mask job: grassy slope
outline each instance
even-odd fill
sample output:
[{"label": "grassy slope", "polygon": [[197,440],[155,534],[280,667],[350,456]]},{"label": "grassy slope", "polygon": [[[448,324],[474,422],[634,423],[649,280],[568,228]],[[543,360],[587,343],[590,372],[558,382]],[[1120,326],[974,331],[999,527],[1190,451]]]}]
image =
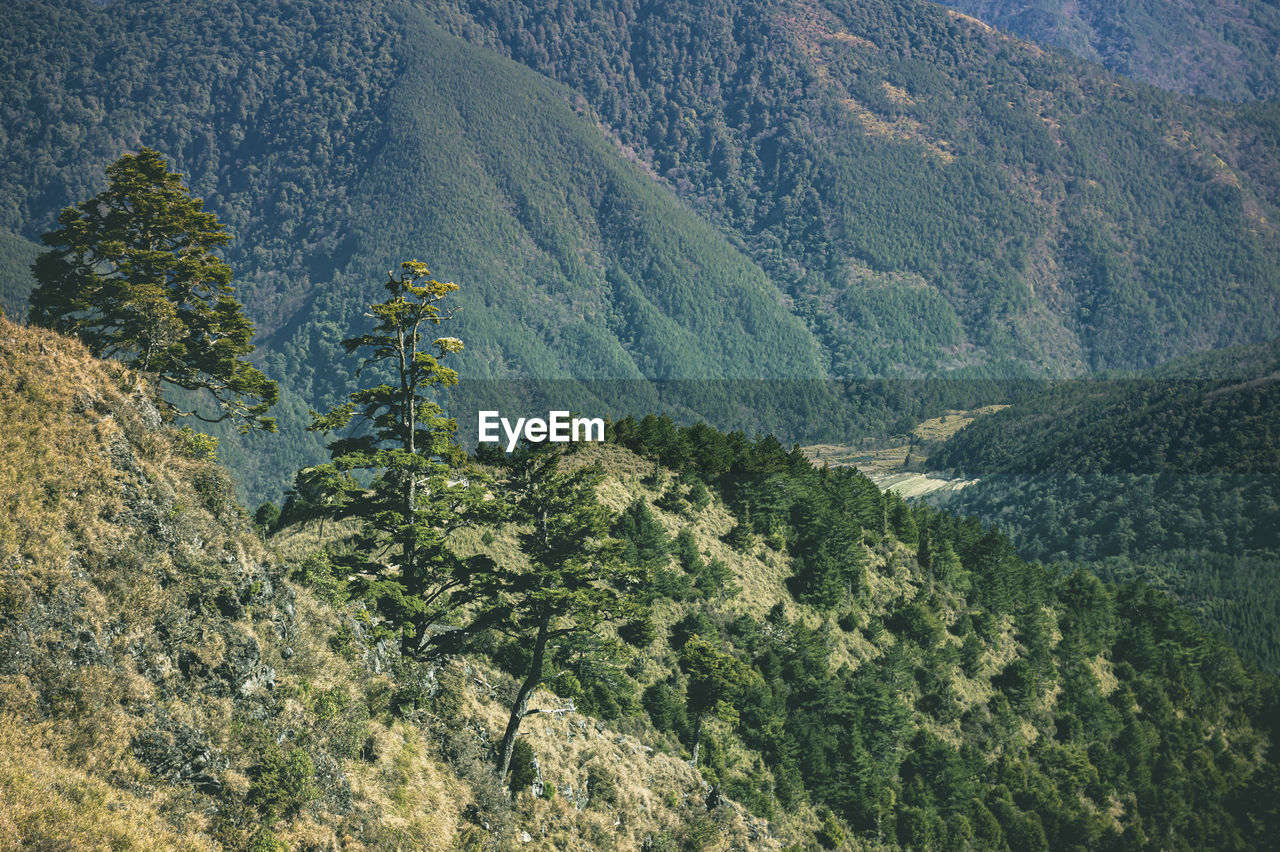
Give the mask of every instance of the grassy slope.
[{"label": "grassy slope", "polygon": [[[360,606],[328,604],[281,576],[317,545],[310,531],[293,529],[265,548],[234,501],[228,478],[196,444],[154,423],[131,375],[91,359],[72,341],[0,321],[0,402],[10,423],[25,425],[0,445],[6,511],[0,515],[0,553],[6,572],[0,608],[0,744],[12,745],[0,760],[0,824],[16,848],[56,836],[66,848],[244,848],[271,835],[299,849],[354,838],[367,849],[643,847],[649,840],[706,849],[736,844],[767,849],[845,831],[802,799],[783,811],[770,804],[775,779],[750,739],[764,735],[719,718],[707,721],[707,768],[725,785],[749,781],[767,822],[731,804],[708,810],[700,780],[681,759],[685,744],[654,729],[638,709],[607,725],[577,714],[531,718],[527,734],[557,795],[506,801],[486,768],[488,746],[501,731],[511,680],[480,659],[462,658],[433,669],[405,664],[376,642]],[[1029,588],[1034,611],[988,616],[975,606],[976,587],[990,582],[975,559],[950,581],[920,569],[915,552],[888,535],[868,537],[866,582],[839,618],[795,603],[785,589],[791,558],[760,540],[741,553],[721,541],[735,519],[718,497],[691,517],[653,509],[668,533],[690,526],[701,557],[725,559],[739,594],[722,587],[707,601],[659,602],[659,637],[625,668],[639,687],[664,679],[677,667],[666,628],[698,611],[719,631],[755,624],[784,657],[805,646],[817,654],[805,677],[826,666],[826,689],[876,683],[882,663],[902,671],[901,689],[885,695],[895,720],[888,756],[896,766],[913,742],[938,740],[954,762],[967,742],[1023,767],[965,751],[988,783],[1027,771],[1047,773],[1059,754],[1057,666],[1078,676],[1079,630],[1045,588]],[[1213,679],[1212,705],[1185,706],[1177,724],[1192,742],[1210,725],[1236,784],[1264,767],[1265,735],[1252,717],[1258,686],[1186,623],[1149,623],[1128,612],[1139,631],[1162,630],[1159,654],[1192,639],[1213,664],[1186,664],[1182,689]],[[1087,687],[1103,699],[1140,689],[1160,725],[1172,725],[1162,679],[1121,637],[1089,653]],[[575,463],[602,462],[610,474],[601,496],[617,510],[639,497],[652,505],[673,481],[672,474],[614,445],[575,454]],[[1012,713],[1000,682],[1037,642],[1046,668]],[[936,716],[909,673],[941,683],[952,707]],[[1130,811],[1095,814],[1096,830],[1112,840],[1135,822]],[[971,665],[957,660],[971,619],[985,623]],[[510,559],[510,530],[498,529],[491,546],[475,531],[470,543]],[[874,844],[865,826],[860,835],[827,844],[849,850]],[[868,696],[854,689],[841,700],[857,713]],[[544,691],[536,706],[559,707],[561,700]],[[763,614],[781,602],[786,624]],[[828,790],[842,791],[845,779],[830,776]],[[1141,713],[1131,696],[1118,709]],[[903,613],[928,612],[918,625]],[[1111,657],[1133,660],[1112,671]],[[815,731],[786,728],[788,738]]]},{"label": "grassy slope", "polygon": [[[401,668],[398,681],[374,670],[378,651],[363,642],[359,611],[339,611],[285,582],[282,567],[250,528],[223,472],[169,428],[147,423],[150,410],[130,374],[92,359],[76,342],[0,320],[0,406],[10,427],[0,445],[0,559],[4,574],[0,615],[0,849],[241,849],[272,836],[296,849],[356,838],[362,849],[452,849],[481,843],[486,834],[462,815],[468,805],[493,826],[489,848],[564,849],[589,841],[637,850],[649,834],[681,831],[704,794],[690,767],[635,740],[575,716],[528,725],[549,778],[585,797],[587,772],[605,767],[617,779],[617,796],[609,804],[522,798],[515,811],[496,790],[482,743],[497,736],[506,717],[490,682],[507,687],[490,669],[458,661],[432,673],[438,687],[409,720],[391,710],[413,677]],[[274,817],[263,807],[264,765],[272,754],[307,753],[309,762],[293,792],[299,810]],[[749,818],[733,810],[720,821],[728,837],[744,837]],[[514,840],[522,828],[539,836],[532,847]],[[148,753],[139,743],[157,740],[174,748]],[[203,771],[221,782],[215,792],[200,786]],[[614,812],[627,814],[626,828],[615,830]],[[206,762],[194,770],[189,762],[203,753]]]}]

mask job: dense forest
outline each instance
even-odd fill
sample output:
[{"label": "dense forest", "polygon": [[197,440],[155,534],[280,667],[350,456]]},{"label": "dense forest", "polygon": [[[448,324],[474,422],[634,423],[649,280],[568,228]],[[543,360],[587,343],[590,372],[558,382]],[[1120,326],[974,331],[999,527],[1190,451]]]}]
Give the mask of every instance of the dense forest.
[{"label": "dense forest", "polygon": [[1280,69],[1276,50],[1280,44],[1280,10],[1266,0],[1244,0],[1228,4],[1198,0],[1156,3],[1149,0],[1122,0],[1118,2],[1064,2],[1060,0],[950,0],[943,4],[976,17],[1008,33],[1097,62],[1115,72],[1171,90],[1232,101],[1275,100],[1280,93]]},{"label": "dense forest", "polygon": [[620,379],[618,386],[579,389],[579,398],[610,412],[660,410],[799,440],[834,439],[883,428],[893,413],[835,387],[808,390],[798,403],[786,382],[751,388],[751,412],[734,403],[739,387],[655,398],[642,380],[1064,376],[1101,366],[1145,366],[1191,350],[1275,336],[1277,120],[1274,107],[1198,104],[1020,44],[930,4],[902,0],[854,6],[775,3],[699,6],[317,3],[260,0],[177,9],[162,3],[47,2],[22,3],[0,26],[4,156],[0,166],[0,298],[18,316],[31,281],[22,274],[60,208],[96,193],[105,164],[145,143],[162,152],[234,236],[225,251],[241,298],[263,335],[258,364],[283,387],[278,422],[294,440],[269,454],[224,434],[224,456],[238,471],[246,497],[278,496],[291,470],[321,457],[320,443],[304,432],[307,403],[329,405],[352,388],[337,343],[349,333],[388,259],[414,253],[464,285],[458,331],[472,349],[463,371],[473,379]]},{"label": "dense forest", "polygon": [[[1213,847],[1239,842],[1216,828],[1194,840],[1200,819],[1219,820],[1231,805],[1190,802],[1201,795],[1150,766],[1169,786],[1148,788],[1131,738],[1145,723],[1162,732],[1149,746],[1173,762],[1178,735],[1155,717],[1198,701],[1199,685],[1175,696],[1166,690],[1187,671],[1166,642],[1190,640],[1203,654],[1232,656],[1220,641],[1209,637],[1163,595],[1141,585],[1106,587],[1084,570],[1061,575],[1018,559],[1005,539],[974,522],[923,508],[910,508],[851,470],[818,470],[769,439],[756,442],[652,419],[617,424],[617,440],[696,479],[714,483],[738,518],[729,540],[791,556],[790,592],[796,600],[828,615],[818,632],[776,609],[762,622],[740,617],[711,625],[721,642],[755,664],[765,689],[737,701],[742,740],[760,750],[775,780],[775,795],[792,769],[810,795],[832,808],[855,832],[908,846],[1007,845],[1011,848],[1091,848],[1168,843]],[[1117,790],[1138,781],[1137,812],[1160,811],[1179,827],[1102,826],[1089,801],[1104,793],[1084,776]],[[1099,685],[1099,664],[1114,672],[1133,694],[1144,718],[1125,720],[1127,700]],[[859,646],[876,664],[832,668],[822,648],[845,644]],[[751,728],[782,730],[782,741],[760,738]],[[708,633],[705,616],[690,614],[701,635]],[[730,783],[749,802],[750,781]],[[645,691],[648,707],[662,694]]]},{"label": "dense forest", "polygon": [[980,480],[948,501],[951,510],[979,515],[1006,530],[1025,558],[1089,564],[1107,578],[1140,578],[1175,595],[1244,651],[1274,672],[1280,664],[1280,641],[1275,616],[1280,604],[1277,568],[1280,564],[1280,441],[1275,431],[1280,404],[1280,345],[1273,343],[1178,360],[1143,378],[1116,376],[1067,382],[975,423],[929,456],[929,467],[951,468]]},{"label": "dense forest", "polygon": [[[1247,226],[1253,201],[1275,204],[1274,106],[1218,112],[1102,73],[1095,67],[1043,54],[931,4],[882,2],[854,4],[722,3],[694,8],[498,2],[461,3],[450,25],[467,38],[489,44],[579,91],[615,136],[700,210],[734,232],[790,297],[824,346],[832,375],[860,375],[894,368],[874,350],[849,347],[850,327],[866,327],[869,311],[890,340],[921,343],[901,365],[912,368],[1014,359],[1060,375],[1083,367],[1144,366],[1188,350],[1179,345],[1194,326],[1219,345],[1245,341],[1243,297],[1273,317],[1276,273],[1262,233]],[[1200,135],[1212,124],[1230,128],[1222,139],[1250,140],[1238,153],[1215,147]],[[1229,295],[1208,282],[1254,281]],[[901,334],[900,320],[914,315],[924,332]],[[958,339],[953,311],[966,333]]]}]

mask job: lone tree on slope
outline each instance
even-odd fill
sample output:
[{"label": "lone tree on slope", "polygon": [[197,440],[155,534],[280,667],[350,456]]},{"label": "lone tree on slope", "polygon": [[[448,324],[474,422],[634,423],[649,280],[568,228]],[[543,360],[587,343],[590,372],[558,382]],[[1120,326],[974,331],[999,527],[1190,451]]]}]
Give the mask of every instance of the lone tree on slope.
[{"label": "lone tree on slope", "polygon": [[[455,438],[457,422],[446,415],[436,397],[457,384],[457,372],[441,362],[463,350],[462,341],[451,337],[432,338],[426,332],[449,318],[438,306],[458,285],[433,280],[426,265],[416,260],[402,263],[400,273],[388,272],[385,301],[368,306],[368,316],[377,322],[373,330],[342,342],[348,353],[364,355],[357,377],[367,369],[375,378],[325,415],[313,412],[312,431],[337,434],[328,445],[332,461],[301,471],[295,483],[295,498],[303,497],[316,516],[352,519],[358,523],[348,549],[333,559],[401,633],[403,649],[412,654],[427,651],[429,628],[456,607],[455,595],[469,584],[478,562],[457,556],[449,542],[453,532],[500,515],[501,503],[486,499],[485,476],[471,464]],[[359,485],[355,473],[370,485]]]},{"label": "lone tree on slope", "polygon": [[42,236],[49,247],[32,266],[37,285],[31,296],[30,322],[81,338],[98,357],[118,358],[143,373],[189,391],[208,392],[218,404],[218,413],[180,412],[171,400],[165,402],[173,413],[190,414],[208,422],[237,420],[243,433],[255,428],[275,432],[275,421],[266,413],[278,400],[278,385],[243,358],[256,348],[250,342],[255,329],[232,294],[232,269],[212,252],[231,241],[223,225],[194,198],[158,152],[146,148],[123,157],[107,168],[108,188],[94,198],[61,211],[58,228]]}]

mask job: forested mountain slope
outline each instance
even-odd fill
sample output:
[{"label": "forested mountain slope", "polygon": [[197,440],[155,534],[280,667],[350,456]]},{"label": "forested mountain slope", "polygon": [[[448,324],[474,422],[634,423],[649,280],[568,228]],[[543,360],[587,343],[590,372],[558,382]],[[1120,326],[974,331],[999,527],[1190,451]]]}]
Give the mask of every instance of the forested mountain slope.
[{"label": "forested mountain slope", "polygon": [[[1083,571],[1061,578],[1018,559],[1000,535],[885,495],[854,470],[819,470],[775,442],[652,418],[617,423],[613,441],[565,455],[566,466],[600,465],[598,492],[628,564],[652,573],[647,618],[567,646],[547,659],[546,685],[522,737],[528,748],[505,787],[492,773],[493,747],[528,648],[499,634],[475,633],[467,654],[421,661],[401,655],[394,627],[366,605],[362,579],[334,573],[344,531],[303,520],[276,530],[265,547],[201,437],[165,426],[135,375],[91,359],[76,342],[0,320],[0,406],[17,431],[0,448],[0,552],[6,577],[0,607],[0,848],[302,849],[345,844],[367,849],[784,848],[868,849],[973,846],[995,849],[1266,848],[1276,829],[1276,683],[1251,671],[1163,596],[1141,586],[1106,587]],[[518,525],[498,521],[460,534],[452,545],[510,565],[524,559]],[[490,456],[495,483],[516,462]],[[695,742],[701,746],[698,770],[688,764]]]},{"label": "forested mountain slope", "polygon": [[[60,207],[95,194],[104,165],[144,143],[160,150],[235,235],[227,253],[247,309],[264,334],[260,363],[286,390],[279,418],[293,440],[271,457],[225,445],[249,494],[278,494],[289,472],[318,456],[318,445],[300,432],[308,403],[326,407],[351,387],[339,348],[388,268],[412,256],[463,286],[455,333],[470,346],[463,375],[499,378],[793,378],[996,374],[1071,375],[1093,367],[1148,365],[1185,352],[1276,335],[1280,124],[1273,106],[1202,106],[1021,44],[931,4],[902,0],[857,4],[753,0],[739,4],[340,3],[260,0],[199,4],[38,0],[17,5],[0,25],[0,266],[6,310],[22,314],[23,268]],[[777,401],[788,385],[690,393],[673,408],[697,414],[703,398],[748,397],[753,405],[722,405],[716,422],[801,433],[834,418],[793,412],[859,410],[825,387],[797,405]],[[608,391],[615,411],[652,410],[651,397],[617,385]]]},{"label": "forested mountain slope", "polygon": [[1276,311],[1277,112],[1274,106],[1216,107],[1194,104],[1067,57],[1050,55],[932,4],[895,0],[861,3],[755,0],[740,2],[640,4],[474,0],[456,3],[450,26],[574,87],[624,145],[722,227],[733,229],[787,293],[827,351],[830,372],[840,376],[1013,359],[1054,375],[1101,367],[1149,365],[1183,352],[1271,337]]},{"label": "forested mountain slope", "polygon": [[1144,377],[1113,376],[1067,382],[971,425],[928,457],[930,468],[948,468],[981,480],[951,497],[947,508],[996,523],[1010,534],[1024,558],[1085,563],[1109,578],[1141,578],[1170,591],[1271,670],[1280,668],[1280,458],[1280,344],[1274,343],[1177,360]]},{"label": "forested mountain slope", "polygon": [[948,0],[943,4],[974,16],[1002,30],[1043,45],[1061,48],[1101,64],[1116,72],[1170,90],[1234,101],[1276,99],[1280,94],[1280,9],[1266,0],[1238,0],[1228,3],[1201,0],[1097,2],[1093,0]]},{"label": "forested mountain slope", "polygon": [[[299,435],[308,404],[329,405],[348,389],[349,371],[341,346],[390,267],[412,256],[428,261],[436,275],[464,285],[454,333],[469,343],[464,371],[475,378],[605,378],[628,381],[646,378],[818,378],[822,373],[816,346],[757,266],[613,148],[594,126],[570,111],[571,93],[523,68],[446,35],[414,11],[383,4],[220,4],[184,10],[165,4],[122,3],[109,5],[24,4],[8,22],[4,188],[10,226],[32,236],[47,227],[58,206],[96,190],[103,161],[142,140],[161,147],[236,236],[226,255],[236,272],[239,294],[267,336],[262,366],[287,387],[280,423],[294,438],[283,458],[234,457],[251,493],[280,493],[292,471],[318,454],[318,444]],[[90,52],[68,50],[71,41],[96,47]]]}]

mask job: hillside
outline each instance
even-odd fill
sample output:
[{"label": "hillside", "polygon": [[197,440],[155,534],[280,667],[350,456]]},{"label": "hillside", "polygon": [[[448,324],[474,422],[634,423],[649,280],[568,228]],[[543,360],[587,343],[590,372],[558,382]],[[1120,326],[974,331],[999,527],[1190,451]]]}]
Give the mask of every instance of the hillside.
[{"label": "hillside", "polygon": [[[822,371],[814,342],[758,267],[613,148],[594,126],[571,112],[569,92],[526,70],[442,33],[422,13],[381,4],[308,4],[305,14],[290,13],[291,4],[245,3],[238,16],[226,5],[181,11],[171,6],[71,4],[27,5],[5,24],[9,57],[21,50],[29,59],[9,66],[6,93],[37,92],[50,103],[37,112],[13,96],[4,102],[7,171],[0,179],[10,215],[5,225],[35,238],[60,206],[99,184],[102,165],[135,139],[155,140],[236,236],[227,256],[236,271],[239,294],[265,334],[263,366],[292,392],[280,411],[282,424],[293,437],[286,460],[228,451],[250,493],[278,495],[293,470],[319,455],[319,443],[301,432],[308,402],[326,402],[346,393],[351,370],[339,346],[380,284],[383,271],[412,256],[428,261],[437,275],[462,282],[456,333],[468,341],[467,373],[474,378],[615,379],[614,402],[628,398],[627,383],[646,378],[818,378]],[[75,125],[75,157],[51,138],[53,161],[18,153],[53,125]],[[114,60],[99,67],[89,55],[62,52],[67,30]],[[83,73],[83,84],[55,90],[42,80]],[[21,316],[20,288],[10,283],[5,309]],[[103,124],[82,121],[110,104]]]},{"label": "hillside", "polygon": [[1280,93],[1280,10],[1265,0],[1244,0],[1230,4],[1197,0],[1155,3],[1150,0],[1127,0],[1123,2],[1088,2],[1051,0],[950,0],[944,4],[1017,36],[1103,64],[1110,70],[1170,90],[1231,101],[1275,100]]},{"label": "hillside", "polygon": [[735,5],[314,2],[255,0],[192,5],[44,0],[20,4],[1,24],[0,295],[9,314],[20,316],[32,246],[63,206],[94,194],[106,163],[144,143],[161,150],[236,237],[227,252],[243,301],[262,332],[261,364],[287,391],[279,418],[291,441],[269,455],[228,437],[223,450],[249,496],[278,496],[291,471],[318,458],[318,443],[301,432],[308,404],[325,407],[351,388],[338,342],[349,334],[385,269],[414,256],[463,286],[456,332],[470,346],[464,374],[474,379],[613,379],[617,384],[572,391],[614,413],[657,409],[810,441],[880,426],[886,411],[827,385],[796,394],[789,382],[677,389],[657,406],[641,379],[760,379],[1077,374],[1090,368],[1149,365],[1186,352],[1274,337],[1280,287],[1275,108],[1195,104],[997,35],[973,21],[916,0],[851,5],[774,0]]},{"label": "hillside", "polygon": [[[0,449],[0,560],[4,574],[0,630],[0,849],[255,849],[401,849],[564,848],[606,842],[637,850],[649,835],[681,836],[705,824],[734,839],[758,822],[728,803],[708,815],[703,782],[678,759],[646,749],[629,733],[573,714],[532,730],[546,772],[560,787],[561,797],[508,802],[488,765],[488,744],[503,711],[494,694],[506,687],[490,667],[461,659],[430,667],[413,664],[370,636],[369,616],[358,606],[336,608],[287,580],[290,567],[265,547],[203,437],[166,426],[133,375],[91,359],[74,341],[0,321],[0,404],[10,428]],[[619,780],[606,805],[585,780],[604,766]],[[537,844],[519,843],[519,831],[534,832]],[[763,838],[754,848],[777,849],[777,843]],[[626,827],[615,825],[615,812],[626,813]]]},{"label": "hillside", "polygon": [[[134,376],[88,358],[75,342],[0,320],[0,403],[13,429],[0,447],[0,548],[6,573],[0,608],[0,848],[365,849],[641,849],[915,848],[969,843],[987,848],[1167,848],[1171,836],[1191,848],[1263,848],[1275,827],[1275,682],[1253,673],[1163,597],[1141,587],[1105,587],[1083,572],[1060,579],[1016,559],[1000,536],[883,495],[855,471],[820,471],[776,443],[653,419],[619,422],[614,443],[567,456],[570,465],[600,464],[607,475],[598,490],[632,559],[654,568],[649,625],[622,632],[621,658],[588,644],[551,659],[540,714],[526,722],[527,774],[509,799],[488,767],[523,648],[483,634],[467,655],[419,663],[403,657],[348,578],[333,575],[324,553],[342,547],[343,529],[302,522],[277,529],[266,547],[238,505],[206,439],[162,424]],[[700,698],[685,652],[696,645],[740,674],[737,698],[693,725]],[[516,530],[502,524],[467,531],[454,546],[518,561]],[[700,768],[687,763],[693,728],[702,730]]]},{"label": "hillside", "polygon": [[1109,579],[1140,578],[1169,591],[1232,639],[1233,644],[1273,671],[1280,667],[1280,642],[1275,615],[1280,607],[1280,459],[1275,424],[1280,421],[1280,345],[1273,343],[1174,361],[1142,378],[1122,376],[1067,382],[972,424],[930,455],[927,465],[981,480],[947,499],[948,509],[979,516],[1007,530],[1024,558],[1085,563]]},{"label": "hillside", "polygon": [[833,376],[898,375],[978,364],[1009,368],[1008,360],[1052,376],[1099,368],[1147,366],[1190,351],[1267,338],[1276,312],[1275,221],[1277,140],[1274,105],[1232,108],[1195,104],[1060,55],[1050,55],[932,4],[893,0],[857,4],[790,0],[647,6],[476,0],[456,3],[445,24],[576,89],[619,142],[720,226],[735,233],[786,293],[822,345]]},{"label": "hillside", "polygon": [[1157,371],[1138,375],[1104,375],[1064,382],[991,417],[978,419],[930,457],[930,463],[976,475],[999,473],[1124,473],[1143,472],[1206,473],[1280,473],[1280,449],[1275,432],[1275,415],[1280,408],[1280,340],[1259,346],[1238,348],[1170,362]]}]

